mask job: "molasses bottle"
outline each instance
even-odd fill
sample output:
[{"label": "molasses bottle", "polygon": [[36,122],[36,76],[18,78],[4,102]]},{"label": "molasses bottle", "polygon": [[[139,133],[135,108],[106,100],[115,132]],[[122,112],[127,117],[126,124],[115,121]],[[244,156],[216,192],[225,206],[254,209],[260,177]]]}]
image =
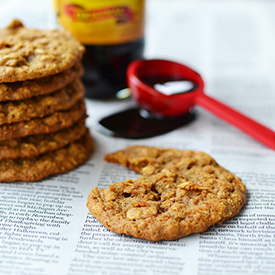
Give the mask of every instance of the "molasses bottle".
[{"label": "molasses bottle", "polygon": [[110,98],[115,97],[117,92],[126,87],[126,69],[130,62],[136,59],[143,57],[144,43],[144,24],[145,0],[55,0],[55,7],[57,14],[58,23],[65,29],[69,30],[79,41],[85,45],[86,49],[82,62],[84,66],[85,72],[82,79],[86,89],[86,97],[97,99]]}]

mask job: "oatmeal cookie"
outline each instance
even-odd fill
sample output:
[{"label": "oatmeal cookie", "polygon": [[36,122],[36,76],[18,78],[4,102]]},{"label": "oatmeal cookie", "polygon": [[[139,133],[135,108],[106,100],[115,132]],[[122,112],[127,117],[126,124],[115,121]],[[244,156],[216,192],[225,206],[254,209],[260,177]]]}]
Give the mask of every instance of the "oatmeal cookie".
[{"label": "oatmeal cookie", "polygon": [[193,233],[203,232],[209,227],[215,224],[220,224],[239,213],[246,201],[246,188],[241,179],[216,163],[216,161],[204,152],[184,151],[173,149],[163,149],[155,147],[133,146],[126,149],[106,156],[107,161],[118,162],[144,175],[135,180],[128,180],[111,184],[108,188],[99,190],[96,186],[88,196],[87,206],[91,214],[95,216],[101,223],[114,232],[127,234],[135,237],[153,241],[178,239]]},{"label": "oatmeal cookie", "polygon": [[0,101],[6,101],[21,100],[54,92],[66,86],[82,76],[84,72],[83,65],[79,62],[71,68],[62,72],[58,74],[31,80],[9,83],[0,83]]},{"label": "oatmeal cookie", "polygon": [[124,166],[129,168],[132,170],[145,176],[148,175],[159,172],[162,169],[172,165],[180,163],[185,161],[189,164],[186,164],[188,169],[192,168],[193,165],[203,165],[203,163],[208,161],[214,165],[216,165],[216,161],[205,153],[201,152],[195,152],[191,150],[182,150],[171,148],[166,148],[143,146],[133,145],[119,151],[105,155],[105,161],[115,163],[119,163]]},{"label": "oatmeal cookie", "polygon": [[43,117],[47,115],[51,114],[55,112],[69,109],[79,100],[83,98],[85,93],[85,89],[80,79],[77,79],[72,83],[56,92],[50,94],[34,97],[27,99],[19,101],[12,101],[4,102],[0,103],[0,125],[4,124],[8,124],[23,121],[28,121],[33,118]]},{"label": "oatmeal cookie", "polygon": [[13,139],[9,139],[0,141],[0,160],[9,158],[12,159],[20,158],[33,157],[64,147],[70,143],[75,141],[81,138],[85,134],[86,130],[85,123],[85,119],[81,119],[80,121],[70,127],[64,129],[53,133],[36,135],[29,136],[21,138]]},{"label": "oatmeal cookie", "polygon": [[80,99],[70,110],[56,112],[50,115],[40,118],[35,118],[30,120],[26,122],[24,121],[16,123],[0,125],[0,140],[11,139],[33,135],[49,133],[55,132],[64,128],[69,127],[86,115],[86,109],[84,101]]},{"label": "oatmeal cookie", "polygon": [[70,68],[82,58],[85,49],[68,31],[50,30],[39,30],[26,28],[20,21],[14,20],[9,26],[0,31],[0,83],[5,82],[14,82],[43,77],[59,73]]},{"label": "oatmeal cookie", "polygon": [[68,172],[69,171],[84,163],[87,159],[94,146],[92,138],[87,130],[85,135],[79,140],[72,143],[65,147],[58,150],[47,153],[33,158],[7,159],[0,161],[0,181],[3,182],[26,181],[37,181],[52,175]]}]

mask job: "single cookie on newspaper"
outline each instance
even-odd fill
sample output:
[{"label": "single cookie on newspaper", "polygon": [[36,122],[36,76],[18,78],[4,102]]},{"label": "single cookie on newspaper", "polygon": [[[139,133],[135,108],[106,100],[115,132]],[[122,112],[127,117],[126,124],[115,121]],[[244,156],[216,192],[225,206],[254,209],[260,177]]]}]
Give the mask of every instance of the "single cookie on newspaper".
[{"label": "single cookie on newspaper", "polygon": [[99,190],[96,186],[88,196],[87,206],[91,214],[110,230],[115,232],[153,241],[166,240],[174,240],[195,233],[204,232],[209,227],[215,224],[220,224],[238,214],[246,201],[246,188],[241,179],[221,166],[211,157],[206,153],[187,150],[165,149],[156,147],[132,146],[112,154],[106,155],[106,160],[119,163],[143,174],[136,180],[129,179],[111,184],[108,188]]}]

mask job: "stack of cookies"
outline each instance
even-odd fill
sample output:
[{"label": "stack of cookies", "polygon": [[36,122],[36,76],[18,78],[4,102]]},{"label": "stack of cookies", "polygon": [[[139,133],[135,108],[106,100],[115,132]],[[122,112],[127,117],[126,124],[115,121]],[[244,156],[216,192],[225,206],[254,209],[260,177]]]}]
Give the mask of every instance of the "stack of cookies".
[{"label": "stack of cookies", "polygon": [[86,112],[84,100],[85,89],[80,79],[83,73],[81,61],[85,48],[69,33],[56,30],[37,30],[25,28],[19,20],[14,20],[7,28],[0,30],[0,181],[4,182],[21,181],[36,181],[51,175],[69,171],[86,161],[93,147],[93,142],[89,132],[85,126]]}]

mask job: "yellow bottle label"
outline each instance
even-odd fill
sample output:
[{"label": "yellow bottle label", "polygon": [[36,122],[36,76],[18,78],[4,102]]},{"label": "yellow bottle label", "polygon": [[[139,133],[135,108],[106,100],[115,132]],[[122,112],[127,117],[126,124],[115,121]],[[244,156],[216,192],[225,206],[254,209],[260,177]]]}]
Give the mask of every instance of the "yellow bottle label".
[{"label": "yellow bottle label", "polygon": [[145,0],[75,0],[54,0],[55,7],[58,18],[58,22],[63,28],[68,30],[75,35],[78,40],[84,44],[91,45],[109,45],[129,42],[141,38],[144,34],[144,20]]}]

